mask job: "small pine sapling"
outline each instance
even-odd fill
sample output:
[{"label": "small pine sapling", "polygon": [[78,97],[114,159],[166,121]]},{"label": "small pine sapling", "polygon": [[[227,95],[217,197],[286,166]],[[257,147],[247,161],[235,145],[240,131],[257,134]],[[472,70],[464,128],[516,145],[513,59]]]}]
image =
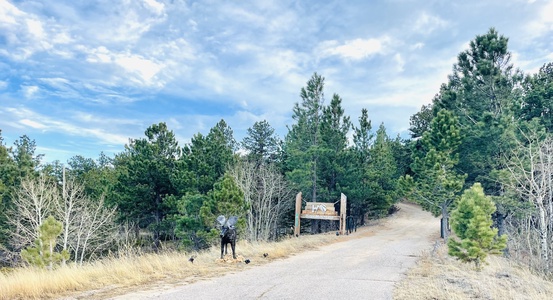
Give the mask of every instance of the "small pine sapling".
[{"label": "small pine sapling", "polygon": [[50,270],[52,270],[54,264],[57,264],[63,260],[69,259],[69,253],[65,250],[58,252],[55,251],[56,244],[56,240],[62,232],[63,227],[61,222],[57,221],[54,217],[49,216],[39,228],[39,238],[35,242],[35,247],[29,247],[21,251],[22,258],[30,265],[41,267],[46,267]]},{"label": "small pine sapling", "polygon": [[491,215],[495,212],[496,208],[490,197],[485,195],[482,187],[479,183],[475,183],[472,187],[464,192],[456,209],[452,212],[451,221],[451,226],[457,238],[451,238],[448,242],[448,253],[466,263],[474,263],[477,270],[480,270],[488,254],[499,254],[506,246],[507,235],[497,236],[497,229],[491,227],[492,223]]}]

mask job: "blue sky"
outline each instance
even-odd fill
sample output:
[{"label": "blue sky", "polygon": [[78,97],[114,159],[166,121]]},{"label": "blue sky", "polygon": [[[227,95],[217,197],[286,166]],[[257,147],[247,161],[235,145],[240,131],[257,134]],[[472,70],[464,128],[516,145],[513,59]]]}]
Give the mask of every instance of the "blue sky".
[{"label": "blue sky", "polygon": [[514,65],[527,73],[534,73],[545,63],[553,61],[553,1],[523,0],[412,1],[408,0],[366,1],[251,1],[113,0],[87,1],[79,0],[31,1],[0,0],[0,126],[5,145],[9,146],[24,133],[37,142],[37,153],[45,154],[44,161],[65,160],[77,154],[96,159],[101,151],[111,156],[122,151],[129,138],[142,138],[146,128],[155,123],[166,122],[183,146],[197,132],[205,134],[222,118],[230,125],[238,142],[256,121],[267,120],[282,139],[291,123],[293,103],[300,101],[299,92],[315,71],[325,77],[325,91],[327,104],[334,92],[342,97],[344,110],[356,124],[362,108],[367,108],[374,128],[383,122],[389,134],[408,136],[409,117],[430,101],[449,74],[459,52],[465,50],[470,40],[494,27],[508,38]]}]

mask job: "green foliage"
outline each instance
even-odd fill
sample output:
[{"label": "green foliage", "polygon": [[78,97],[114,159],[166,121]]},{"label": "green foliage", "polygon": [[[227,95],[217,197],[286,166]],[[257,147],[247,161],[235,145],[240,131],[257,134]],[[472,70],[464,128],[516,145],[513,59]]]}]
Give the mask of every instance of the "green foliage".
[{"label": "green foliage", "polygon": [[535,118],[550,132],[553,132],[553,63],[547,63],[542,66],[537,74],[525,77],[523,84],[524,95],[521,99],[521,103],[517,103],[518,105],[514,106],[518,118],[525,121],[529,121]]},{"label": "green foliage", "polygon": [[178,200],[178,215],[175,216],[176,224],[175,234],[181,239],[182,244],[186,247],[190,247],[196,249],[202,249],[209,246],[208,242],[204,239],[200,233],[204,230],[205,226],[200,215],[200,210],[203,205],[208,199],[207,195],[203,195],[198,193],[189,193]]},{"label": "green foliage", "polygon": [[36,142],[25,135],[24,135],[14,142],[15,147],[13,151],[13,159],[17,166],[19,174],[17,183],[19,183],[22,178],[38,176],[38,169],[41,160],[43,156],[42,154],[35,155],[36,147]]},{"label": "green foliage", "polygon": [[323,112],[324,92],[323,94],[324,82],[324,78],[315,73],[307,83],[306,87],[302,88],[300,95],[302,99],[301,103],[296,103],[293,110],[293,118],[296,122],[289,130],[285,140],[286,161],[285,165],[287,178],[294,186],[296,190],[301,190],[305,198],[313,201],[317,201],[317,192],[321,186],[320,178],[318,176],[320,158],[322,150],[321,129],[321,123]]},{"label": "green foliage", "polygon": [[348,116],[344,116],[344,111],[341,105],[342,99],[335,93],[329,106],[323,108],[323,113],[320,132],[321,134],[320,171],[321,185],[321,196],[326,199],[339,199],[340,195],[340,186],[344,185],[344,175],[346,171],[345,166],[345,152],[347,145],[347,135],[352,125]]},{"label": "green foliage", "polygon": [[248,135],[243,140],[242,145],[248,152],[248,159],[257,162],[269,162],[274,161],[278,158],[279,143],[279,139],[275,134],[274,130],[266,120],[258,122],[255,122],[253,126],[247,130]]},{"label": "green foliage", "polygon": [[507,47],[509,39],[499,34],[493,27],[485,34],[476,36],[469,44],[469,48],[459,54],[457,62],[453,68],[453,74],[449,76],[449,80],[447,84],[442,85],[440,92],[433,100],[433,106],[434,116],[441,109],[446,109],[454,113],[459,119],[459,124],[463,132],[463,139],[458,149],[459,157],[458,167],[467,174],[466,185],[470,186],[476,181],[481,182],[487,194],[499,196],[502,190],[490,177],[490,173],[500,168],[499,162],[501,156],[505,151],[506,145],[501,137],[513,120],[512,109],[518,107],[520,95],[518,87],[522,78],[520,71],[514,70],[510,61],[511,55]]},{"label": "green foliage", "polygon": [[58,221],[50,215],[39,227],[39,238],[35,241],[35,245],[33,247],[29,247],[21,251],[22,258],[29,264],[34,266],[53,268],[53,266],[58,264],[63,260],[69,260],[69,253],[65,250],[58,252],[55,251],[56,244],[56,240],[63,231],[62,223]]},{"label": "green foliage", "polygon": [[467,263],[474,263],[477,269],[480,269],[488,254],[500,254],[502,250],[506,247],[506,235],[497,236],[497,229],[491,227],[493,222],[491,216],[495,212],[496,208],[490,197],[485,195],[482,187],[479,183],[475,183],[472,188],[464,192],[456,208],[452,213],[451,220],[451,225],[453,230],[458,238],[451,238],[448,242],[448,253]]},{"label": "green foliage", "polygon": [[430,105],[422,105],[421,110],[414,115],[410,117],[410,129],[412,138],[417,138],[422,136],[429,128],[431,122],[433,118],[432,110],[433,110],[431,103]]},{"label": "green foliage", "polygon": [[371,148],[374,142],[374,134],[372,130],[371,122],[369,118],[367,109],[362,109],[359,119],[359,127],[354,127],[353,138],[353,147],[348,148],[345,153],[344,166],[346,171],[344,177],[343,190],[348,198],[348,203],[351,215],[360,216],[364,216],[369,207],[369,195],[370,191],[368,174],[367,170],[370,162],[370,155]]},{"label": "green foliage", "polygon": [[370,209],[379,215],[385,215],[396,200],[397,180],[397,167],[395,159],[393,155],[391,142],[386,133],[386,129],[382,123],[377,131],[375,141],[370,153],[371,160],[366,170],[367,176],[367,184],[370,191],[368,198],[368,204]]},{"label": "green foliage", "polygon": [[116,157],[114,161],[117,174],[117,184],[114,188],[115,192],[107,200],[113,205],[117,205],[121,220],[135,222],[142,228],[149,227],[154,234],[154,240],[157,244],[163,235],[172,234],[172,229],[167,232],[161,229],[167,226],[164,222],[166,216],[175,212],[177,207],[168,207],[164,201],[167,196],[175,194],[176,190],[171,181],[171,177],[175,170],[176,160],[180,157],[181,151],[172,131],[168,130],[165,123],[151,125],[145,132],[146,138],[133,140],[126,147],[126,151]]},{"label": "green foliage", "polygon": [[238,235],[239,233],[244,231],[246,226],[245,219],[245,215],[248,209],[248,205],[245,201],[243,192],[237,185],[234,180],[229,174],[225,174],[214,186],[212,191],[210,192],[200,208],[200,217],[204,227],[205,236],[203,237],[207,239],[207,244],[211,244],[218,239],[219,231],[214,228],[216,224],[216,218],[220,215],[225,215],[227,218],[231,216],[236,216],[239,218],[236,226]]},{"label": "green foliage", "polygon": [[114,183],[117,181],[116,173],[113,167],[113,159],[109,158],[103,153],[101,153],[97,160],[96,160],[78,155],[70,158],[68,162],[69,168],[66,172],[80,183],[83,184],[85,193],[92,199],[99,199],[103,196],[107,195],[113,188]]},{"label": "green foliage", "polygon": [[426,210],[437,216],[441,215],[444,220],[442,224],[442,232],[447,240],[447,225],[450,209],[462,189],[465,177],[456,170],[458,159],[457,149],[462,139],[457,119],[452,112],[441,109],[431,123],[430,130],[424,133],[418,150],[413,153],[413,162],[412,167],[413,177],[407,174],[400,181],[403,196],[415,200]]},{"label": "green foliage", "polygon": [[[430,130],[424,133],[421,143],[421,149],[414,153],[414,160],[412,168],[414,174],[413,179],[415,179],[410,181],[407,176],[403,182],[403,186],[409,189],[408,194],[416,200],[427,210],[431,212],[436,216],[446,213],[449,208],[453,203],[457,195],[461,191],[464,180],[464,175],[458,174],[455,168],[458,160],[457,147],[460,145],[461,137],[457,118],[449,111],[443,110],[438,113],[436,117],[432,120]],[[413,185],[409,186],[411,182]]]},{"label": "green foliage", "polygon": [[36,178],[38,175],[38,169],[42,155],[35,154],[36,149],[36,145],[35,141],[24,135],[14,142],[14,147],[8,147],[4,145],[0,129],[0,245],[7,245],[7,240],[9,228],[6,212],[12,207],[13,201],[11,197],[15,192],[19,190],[21,183],[25,177]]},{"label": "green foliage", "polygon": [[4,145],[0,129],[0,245],[5,245],[6,241],[7,243],[6,237],[8,236],[7,231],[8,229],[6,216],[4,213],[8,208],[10,199],[9,194],[9,187],[14,179],[13,175],[16,169],[15,164],[9,155],[11,150]]},{"label": "green foliage", "polygon": [[361,114],[359,118],[359,127],[354,128],[354,132],[353,137],[354,147],[353,147],[360,157],[361,164],[367,164],[369,157],[369,150],[372,145],[374,139],[374,135],[372,132],[372,128],[370,119],[368,117],[368,110],[363,107]]},{"label": "green foliage", "polygon": [[228,166],[234,162],[235,158],[234,151],[236,147],[236,142],[233,137],[232,130],[223,119],[212,128],[207,136],[200,134],[195,134],[190,143],[183,148],[184,154],[178,162],[177,173],[173,175],[172,180],[181,194],[189,192],[205,194],[212,189],[215,182],[223,176]]}]

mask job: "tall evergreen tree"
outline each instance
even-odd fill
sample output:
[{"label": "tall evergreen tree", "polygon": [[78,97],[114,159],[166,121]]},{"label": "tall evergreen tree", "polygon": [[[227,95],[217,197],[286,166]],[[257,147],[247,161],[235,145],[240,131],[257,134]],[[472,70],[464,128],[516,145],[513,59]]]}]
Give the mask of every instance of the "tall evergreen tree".
[{"label": "tall evergreen tree", "polygon": [[274,130],[268,122],[266,120],[257,122],[252,127],[247,130],[248,135],[243,140],[242,145],[248,152],[249,159],[258,163],[275,161],[277,159],[279,147],[279,139]]},{"label": "tall evergreen tree", "polygon": [[36,142],[28,137],[27,135],[24,135],[14,142],[15,147],[13,150],[13,159],[17,166],[19,173],[18,179],[16,185],[22,181],[25,178],[29,176],[34,177],[38,176],[38,169],[40,165],[43,154],[35,154],[36,150]]},{"label": "tall evergreen tree", "polygon": [[478,35],[469,43],[469,48],[458,55],[457,63],[453,66],[453,74],[449,76],[449,82],[443,85],[439,93],[433,100],[434,117],[440,109],[446,109],[453,112],[459,119],[459,123],[463,132],[463,139],[459,149],[459,159],[458,168],[467,174],[466,186],[470,186],[475,182],[480,182],[489,195],[500,195],[501,191],[499,185],[489,174],[500,167],[498,163],[501,156],[505,151],[505,146],[499,139],[512,119],[512,108],[519,96],[516,88],[521,80],[520,72],[513,69],[511,62],[511,54],[508,50],[508,39],[500,34],[492,27],[485,35]]},{"label": "tall evergreen tree", "polygon": [[295,103],[293,111],[293,118],[296,122],[289,130],[285,142],[285,146],[287,154],[286,160],[287,178],[302,192],[304,196],[312,201],[317,201],[317,192],[320,186],[320,179],[318,173],[321,148],[320,124],[322,119],[323,106],[324,100],[324,78],[315,73],[307,83],[307,85],[301,89],[300,96],[302,99],[301,103]]},{"label": "tall evergreen tree", "polygon": [[323,108],[323,113],[321,125],[321,134],[322,146],[320,158],[320,172],[323,186],[323,191],[326,195],[326,198],[334,199],[338,199],[340,195],[340,186],[343,185],[344,175],[346,171],[344,166],[345,162],[345,152],[348,144],[347,135],[352,125],[348,116],[344,116],[344,110],[341,105],[342,101],[339,95],[334,94],[329,106]]},{"label": "tall evergreen tree", "polygon": [[166,207],[165,198],[177,192],[171,181],[171,176],[175,170],[176,160],[180,157],[181,151],[172,131],[168,130],[165,123],[151,125],[145,132],[146,138],[133,140],[127,145],[125,152],[116,156],[115,163],[118,173],[118,183],[115,189],[115,194],[107,200],[118,207],[122,219],[134,222],[142,228],[149,227],[153,233],[154,242],[156,247],[164,234],[172,234],[172,229],[163,230],[165,217],[177,207]]},{"label": "tall evergreen tree", "polygon": [[238,222],[236,226],[238,234],[243,233],[246,226],[246,213],[248,209],[248,206],[244,199],[244,195],[242,191],[237,185],[233,178],[229,174],[225,174],[214,186],[212,191],[209,192],[208,196],[203,203],[200,209],[200,217],[203,223],[204,229],[204,233],[199,233],[207,240],[207,244],[211,244],[219,238],[219,231],[215,228],[216,222],[216,218],[220,215],[224,215],[228,218],[231,216],[238,216]]},{"label": "tall evergreen tree", "polygon": [[523,121],[529,121],[535,118],[539,120],[541,124],[545,127],[548,132],[553,132],[553,63],[543,64],[538,73],[531,76],[526,77],[523,83],[523,89],[524,95],[521,99],[521,103],[515,106],[517,118]]},{"label": "tall evergreen tree", "polygon": [[223,119],[214,126],[206,136],[198,133],[191,139],[191,143],[185,146],[183,150],[184,154],[178,163],[178,171],[173,177],[173,181],[178,187],[180,195],[184,195],[187,192],[197,192],[204,195],[213,188],[214,183],[223,176],[228,166],[233,163],[235,158],[236,142],[234,138],[232,130]]},{"label": "tall evergreen tree", "polygon": [[414,161],[412,166],[413,176],[407,175],[402,179],[402,184],[407,193],[407,197],[412,198],[421,204],[424,209],[431,212],[436,216],[442,215],[441,233],[446,240],[448,232],[447,227],[450,209],[462,189],[464,183],[465,175],[462,175],[457,171],[456,166],[458,159],[457,149],[461,141],[461,134],[459,129],[458,120],[452,113],[446,110],[441,110],[431,122],[430,130],[424,133],[421,142],[423,148],[419,151],[414,153]]},{"label": "tall evergreen tree", "polygon": [[371,152],[369,165],[365,172],[367,173],[367,183],[369,186],[369,193],[368,204],[371,210],[380,215],[385,215],[396,200],[397,180],[397,165],[393,155],[391,142],[386,133],[386,129],[382,123],[376,133],[376,138],[373,146]]},{"label": "tall evergreen tree", "polygon": [[368,198],[370,193],[368,172],[367,171],[369,167],[371,151],[374,141],[374,134],[372,130],[371,122],[369,118],[367,109],[362,109],[359,119],[359,127],[354,127],[353,138],[353,146],[347,149],[346,153],[345,166],[346,171],[344,183],[344,191],[348,198],[348,214],[357,218],[362,223],[369,206]]},{"label": "tall evergreen tree", "polygon": [[431,121],[433,118],[433,111],[431,103],[430,105],[423,105],[420,111],[410,117],[410,126],[409,130],[411,131],[411,138],[417,138],[421,137],[429,128]]},{"label": "tall evergreen tree", "polygon": [[17,167],[10,154],[12,150],[4,145],[1,129],[0,131],[0,247],[7,245],[8,230],[7,217],[5,213],[10,205],[11,200],[9,190],[14,185],[16,178]]}]

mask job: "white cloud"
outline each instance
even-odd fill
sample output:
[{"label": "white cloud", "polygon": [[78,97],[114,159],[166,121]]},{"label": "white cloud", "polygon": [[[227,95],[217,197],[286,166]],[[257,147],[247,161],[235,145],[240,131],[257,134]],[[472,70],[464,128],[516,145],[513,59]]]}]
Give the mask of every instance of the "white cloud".
[{"label": "white cloud", "polygon": [[43,124],[32,120],[27,119],[23,119],[18,122],[20,123],[27,126],[31,127],[35,129],[46,129],[47,127],[47,126]]},{"label": "white cloud", "polygon": [[[100,47],[93,49],[89,51],[89,54],[86,59],[87,61],[95,63],[111,63],[112,61],[112,55],[110,51],[105,47],[104,46],[100,46]],[[84,46],[81,48],[86,51],[86,47]]]},{"label": "white cloud", "polygon": [[33,35],[38,39],[42,39],[41,40],[45,38],[45,34],[44,31],[42,24],[39,20],[33,19],[27,19],[26,22],[27,27],[29,32]]},{"label": "white cloud", "polygon": [[425,45],[425,44],[421,42],[417,42],[419,43],[416,43],[411,46],[410,45],[410,50],[417,50],[422,49]]},{"label": "white cloud", "polygon": [[23,15],[24,15],[24,13],[16,7],[7,1],[5,0],[0,0],[0,26],[3,25],[3,28],[7,24],[15,25],[17,22],[16,18],[18,18]]},{"label": "white cloud", "polygon": [[[161,84],[154,81],[156,74],[162,70],[164,66],[140,55],[135,54],[131,54],[127,52],[120,53],[112,52],[103,46],[94,49],[88,50],[88,55],[86,59],[88,62],[95,63],[114,64],[122,68],[127,73],[122,77],[127,77],[130,75],[134,77],[133,79],[139,83],[149,85]],[[123,84],[129,84],[128,83],[121,83]]]},{"label": "white cloud", "polygon": [[9,82],[5,81],[0,80],[0,90],[5,89],[8,87],[8,83]]},{"label": "white cloud", "polygon": [[141,79],[147,84],[151,84],[153,78],[162,68],[162,66],[142,57],[138,55],[120,55],[115,58],[115,63],[122,67],[127,71],[131,73],[138,74]]},{"label": "white cloud", "polygon": [[386,47],[390,41],[390,37],[385,36],[381,38],[359,39],[361,38],[346,41],[342,44],[339,44],[336,40],[326,41],[320,44],[317,50],[322,57],[333,56],[338,56],[345,59],[359,60],[370,57],[377,54],[382,54],[386,52]]},{"label": "white cloud", "polygon": [[9,57],[16,60],[25,60],[31,57],[34,53],[45,51],[53,51],[56,44],[65,44],[71,40],[70,36],[64,29],[57,25],[53,19],[41,19],[40,16],[25,12],[4,0],[0,0],[0,31],[5,32],[5,36],[10,49],[4,53]]},{"label": "white cloud", "polygon": [[413,26],[413,30],[419,33],[425,34],[429,34],[436,30],[448,27],[448,22],[440,17],[431,15],[426,12],[422,12],[419,16],[415,22]]},{"label": "white cloud", "polygon": [[37,86],[22,86],[22,91],[24,95],[27,99],[33,98],[35,94],[39,91],[39,87]]},{"label": "white cloud", "polygon": [[20,108],[8,107],[3,110],[9,113],[11,119],[15,121],[14,123],[21,124],[34,129],[40,129],[45,131],[49,131],[68,134],[73,136],[94,138],[100,143],[108,145],[123,145],[128,141],[128,137],[114,132],[110,119],[104,118],[103,122],[99,125],[93,126],[89,123],[78,124],[65,121],[47,116],[26,108]]},{"label": "white cloud", "polygon": [[[546,35],[550,36],[549,32],[553,31],[553,1],[545,1],[545,4],[539,8],[537,16],[527,25],[527,30],[529,35],[535,38],[540,37]],[[531,2],[532,6],[537,4]]]},{"label": "white cloud", "polygon": [[165,6],[163,3],[160,3],[154,0],[144,0],[144,1],[157,15],[161,15],[164,12]]},{"label": "white cloud", "polygon": [[397,66],[398,73],[399,72],[403,72],[404,68],[405,62],[400,53],[396,53],[394,56],[394,61],[396,62]]}]

